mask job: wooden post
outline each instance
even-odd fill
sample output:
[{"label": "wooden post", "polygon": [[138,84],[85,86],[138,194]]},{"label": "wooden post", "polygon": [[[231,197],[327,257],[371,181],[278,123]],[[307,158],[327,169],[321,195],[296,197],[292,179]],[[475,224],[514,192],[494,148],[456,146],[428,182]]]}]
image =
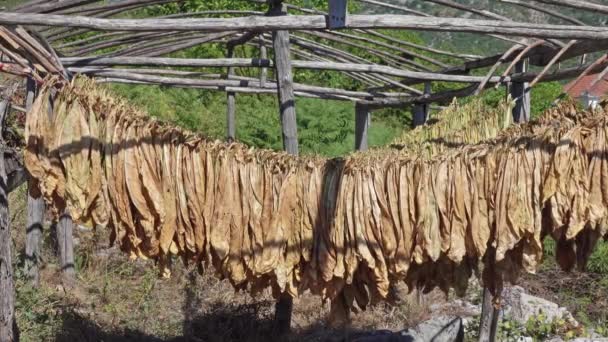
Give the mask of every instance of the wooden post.
[{"label": "wooden post", "polygon": [[61,269],[64,275],[64,278],[69,281],[73,279],[75,273],[73,249],[73,222],[71,217],[66,210],[60,217],[57,226],[57,236],[59,253]]},{"label": "wooden post", "polygon": [[[66,209],[61,215],[56,225],[56,233],[61,269],[63,271],[64,279],[68,281],[72,281],[75,273],[74,263],[73,244],[73,221]],[[51,93],[49,101],[48,114],[49,119],[53,118],[54,102],[55,94]]]},{"label": "wooden post", "polygon": [[[512,98],[515,100],[515,106],[513,109],[513,118],[514,122],[519,123],[526,122],[530,120],[530,89],[527,82],[512,82],[510,92]],[[516,64],[514,69],[514,73],[523,73],[527,71],[527,60],[522,60]]]},{"label": "wooden post", "polygon": [[[236,139],[236,113],[235,115],[236,107],[236,100],[234,92],[227,92],[227,140],[231,142]],[[234,47],[229,44],[227,55],[228,59],[233,57]],[[234,74],[234,67],[228,67],[227,78],[230,79]]]},{"label": "wooden post", "polygon": [[483,289],[482,310],[480,319],[479,336],[479,342],[491,342],[495,341],[499,311],[494,306],[492,300],[493,296],[487,287]]},{"label": "wooden post", "polygon": [[[295,100],[293,86],[293,79],[290,54],[290,45],[289,32],[284,30],[273,31],[274,60],[276,72],[277,84],[280,112],[284,150],[293,155],[298,155],[299,151],[298,143]],[[274,1],[269,14],[278,16],[287,14],[287,6],[280,1]]]},{"label": "wooden post", "polygon": [[[45,204],[41,194],[36,183],[31,181],[28,182],[27,201],[26,243],[25,248],[25,273],[34,286],[38,286],[39,282],[40,246],[43,227],[45,208]],[[27,91],[25,107],[28,112],[31,108],[37,92],[36,83],[32,78],[27,78],[26,87]]]},{"label": "wooden post", "polygon": [[[5,342],[18,341],[18,335],[15,318],[15,298],[13,272],[12,266],[10,222],[7,183],[3,145],[0,149],[0,341]],[[3,127],[4,119],[9,106],[9,99],[5,98],[0,103],[0,127]],[[2,137],[0,135],[0,143],[4,145]]]},{"label": "wooden post", "polygon": [[[414,128],[425,124],[428,119],[428,116],[430,107],[430,103],[416,103],[413,108],[412,117],[412,124]],[[430,82],[425,82],[425,88],[424,95],[431,95],[431,86]]]},{"label": "wooden post", "polygon": [[[361,103],[355,103],[355,151],[365,151],[369,148],[368,141],[368,133],[371,122],[371,111],[369,106]],[[336,328],[341,328],[350,322],[350,310],[343,290],[335,298],[331,300],[331,305],[329,317],[329,326]]]},{"label": "wooden post", "polygon": [[366,151],[368,148],[368,133],[369,127],[371,123],[371,113],[368,106],[360,103],[355,103],[355,149],[358,151]]},{"label": "wooden post", "polygon": [[[260,59],[265,60],[267,59],[267,49],[265,45],[264,40],[263,34],[259,34],[259,39]],[[264,88],[266,83],[267,77],[267,70],[269,70],[265,67],[262,67],[260,71],[260,88]]]},{"label": "wooden post", "polygon": [[[273,42],[275,71],[277,82],[280,118],[282,129],[283,146],[285,151],[290,154],[295,155],[299,154],[295,103],[295,99],[293,87],[293,78],[290,54],[290,43],[289,32],[284,30],[273,31]],[[275,330],[278,336],[284,335],[290,331],[291,320],[293,307],[293,299],[289,294],[283,293],[277,302],[275,308]],[[269,0],[270,9],[268,15],[277,16],[287,15],[287,6],[280,0]]]}]

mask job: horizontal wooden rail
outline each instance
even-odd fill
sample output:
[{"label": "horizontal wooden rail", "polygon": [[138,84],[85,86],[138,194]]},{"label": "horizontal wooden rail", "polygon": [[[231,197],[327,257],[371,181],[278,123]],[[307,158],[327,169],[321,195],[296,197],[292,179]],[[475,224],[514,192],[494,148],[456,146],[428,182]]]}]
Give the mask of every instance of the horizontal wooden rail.
[{"label": "horizontal wooden rail", "polygon": [[[309,30],[328,29],[327,16],[318,15],[276,16],[278,17],[254,16],[235,18],[156,19],[108,19],[77,16],[71,16],[6,12],[1,12],[0,17],[0,24],[37,25],[71,27],[82,27],[96,30],[117,31],[202,31],[209,32],[254,30],[263,31],[288,30]],[[385,28],[390,29],[408,29],[434,31],[463,32],[486,34],[498,33],[517,36],[572,39],[587,39],[591,40],[608,39],[608,32],[605,27],[589,26],[561,25],[538,24],[507,21],[454,18],[424,17],[405,15],[350,15],[344,28],[353,29]]]}]

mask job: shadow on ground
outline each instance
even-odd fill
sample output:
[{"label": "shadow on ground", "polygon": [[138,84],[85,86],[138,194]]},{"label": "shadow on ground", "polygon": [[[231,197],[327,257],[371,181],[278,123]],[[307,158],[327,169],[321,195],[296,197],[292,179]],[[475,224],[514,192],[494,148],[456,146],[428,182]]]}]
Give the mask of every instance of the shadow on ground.
[{"label": "shadow on ground", "polygon": [[107,327],[101,327],[93,321],[72,311],[62,314],[63,325],[61,331],[56,337],[55,342],[72,342],[76,341],[91,342],[109,341],[126,342],[227,342],[231,341],[248,342],[275,341],[330,341],[335,342],[348,341],[364,333],[350,330],[331,330],[321,325],[310,327],[303,331],[295,332],[284,338],[279,338],[272,333],[272,320],[269,316],[260,318],[260,303],[229,306],[218,304],[210,313],[196,316],[184,322],[184,335],[165,339],[149,335],[140,331],[126,330],[111,330]]},{"label": "shadow on ground", "polygon": [[365,333],[361,331],[328,329],[322,322],[300,331],[294,331],[288,336],[280,338],[273,331],[273,322],[274,302],[268,300],[251,303],[230,303],[218,302],[207,308],[205,313],[200,313],[201,301],[196,292],[196,273],[192,272],[186,276],[188,285],[184,286],[182,302],[182,311],[184,316],[183,327],[183,335],[169,338],[161,338],[136,330],[131,330],[118,327],[114,328],[101,325],[74,310],[65,310],[59,318],[62,323],[62,328],[55,338],[55,342],[72,342],[76,341],[91,342],[109,341],[126,342],[197,342],[201,341],[210,342],[228,342],[232,341],[247,342],[276,341],[330,341],[335,342],[348,341]]}]

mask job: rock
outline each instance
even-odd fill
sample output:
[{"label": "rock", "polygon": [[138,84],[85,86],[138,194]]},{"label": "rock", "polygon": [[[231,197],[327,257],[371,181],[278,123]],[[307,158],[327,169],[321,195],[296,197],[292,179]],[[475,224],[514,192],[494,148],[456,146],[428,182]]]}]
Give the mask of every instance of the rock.
[{"label": "rock", "polygon": [[526,293],[524,289],[519,286],[515,286],[504,289],[503,293],[503,315],[524,325],[530,319],[542,314],[545,318],[547,322],[551,322],[556,319],[563,319],[575,327],[579,325],[570,312],[565,308],[561,307],[557,304],[539,297],[533,296]]},{"label": "rock", "polygon": [[442,316],[428,320],[411,329],[407,329],[396,333],[389,331],[383,330],[367,333],[363,336],[359,336],[351,340],[353,342],[426,342],[430,341],[437,342],[460,342],[464,340],[464,327],[461,318],[457,317]]},{"label": "rock", "polygon": [[413,341],[455,342],[464,340],[464,327],[462,319],[459,317],[440,316],[421,323],[414,328],[401,333],[411,336]]}]

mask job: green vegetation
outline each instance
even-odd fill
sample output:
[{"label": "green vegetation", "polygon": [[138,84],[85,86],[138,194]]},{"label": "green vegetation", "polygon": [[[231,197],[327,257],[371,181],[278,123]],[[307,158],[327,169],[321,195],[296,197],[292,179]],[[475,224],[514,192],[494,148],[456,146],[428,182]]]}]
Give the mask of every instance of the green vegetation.
[{"label": "green vegetation", "polygon": [[[544,83],[540,83],[534,86],[531,90],[531,99],[530,103],[531,107],[531,117],[536,118],[551,106],[554,102],[563,92],[563,86],[557,82],[548,82]],[[497,106],[504,98],[505,94],[505,88],[502,87],[497,89],[490,89],[485,91],[482,96],[483,100],[488,106],[493,107]]]}]

